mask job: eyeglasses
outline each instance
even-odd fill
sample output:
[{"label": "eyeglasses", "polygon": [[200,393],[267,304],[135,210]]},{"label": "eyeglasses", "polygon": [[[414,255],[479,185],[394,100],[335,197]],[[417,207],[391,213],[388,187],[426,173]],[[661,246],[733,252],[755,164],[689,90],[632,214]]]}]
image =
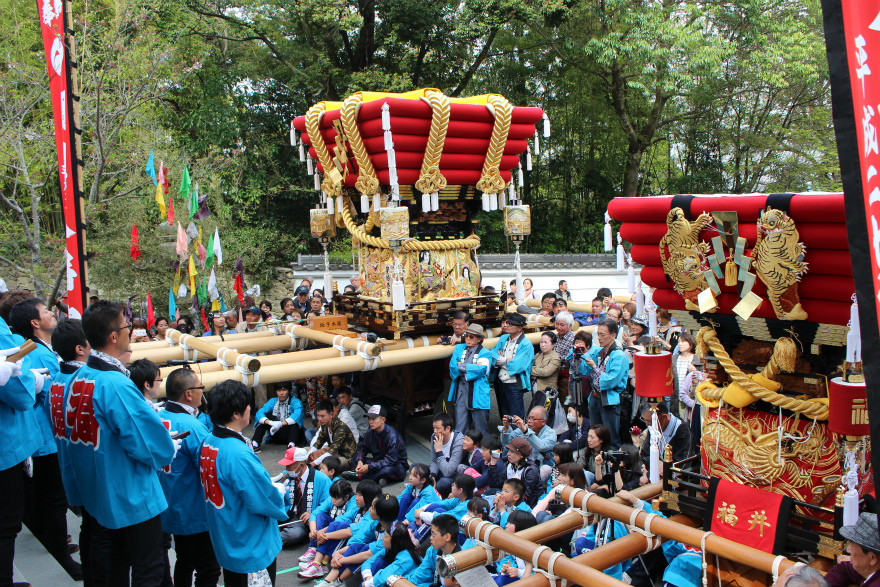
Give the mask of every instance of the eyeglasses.
[{"label": "eyeglasses", "polygon": [[185,392],[186,391],[193,390],[204,390],[205,388],[205,386],[194,386],[196,387],[192,387],[186,388]]},{"label": "eyeglasses", "polygon": [[466,338],[481,338],[476,335],[469,333],[465,333],[464,336]]},{"label": "eyeglasses", "polygon": [[114,329],[114,332],[118,332],[124,329],[128,329],[131,330],[133,325],[132,323],[127,323],[120,328]]}]

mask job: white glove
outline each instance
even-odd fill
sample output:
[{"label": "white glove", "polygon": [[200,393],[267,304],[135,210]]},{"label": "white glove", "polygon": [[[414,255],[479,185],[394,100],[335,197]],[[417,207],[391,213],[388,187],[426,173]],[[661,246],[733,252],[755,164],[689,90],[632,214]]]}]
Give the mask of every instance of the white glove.
[{"label": "white glove", "polygon": [[265,424],[268,422],[268,418],[264,417],[257,423],[260,424]]},{"label": "white glove", "polygon": [[[173,462],[180,449],[184,440],[179,438],[177,439],[173,439],[174,449],[174,455],[172,459]],[[177,431],[169,431],[170,435],[173,436],[177,434]]]},{"label": "white glove", "polygon": [[19,347],[12,347],[14,348],[0,350],[0,386],[6,385],[11,377],[15,377],[21,375],[21,367],[23,358],[16,362],[10,362],[6,360],[7,357],[19,351]]},{"label": "white glove", "polygon": [[39,368],[33,369],[33,368],[29,370],[32,372],[35,382],[35,392],[38,394],[42,392],[46,384],[52,380],[50,376],[47,368]]},{"label": "white glove", "polygon": [[285,423],[289,426],[293,426],[295,423],[294,419],[289,417],[285,420]]},{"label": "white glove", "polygon": [[283,425],[283,423],[279,421],[277,422],[273,422],[270,426],[270,435],[274,436]]},{"label": "white glove", "polygon": [[286,494],[286,490],[284,486],[280,483],[273,483],[273,485],[279,492],[283,499],[284,498]]}]

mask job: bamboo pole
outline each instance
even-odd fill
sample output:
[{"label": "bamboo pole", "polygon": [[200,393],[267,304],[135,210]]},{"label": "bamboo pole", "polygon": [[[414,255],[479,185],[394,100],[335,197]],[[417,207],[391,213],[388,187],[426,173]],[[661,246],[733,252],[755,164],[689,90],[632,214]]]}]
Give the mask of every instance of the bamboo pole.
[{"label": "bamboo pole", "polygon": [[[299,343],[286,335],[276,335],[268,331],[267,336],[246,338],[244,333],[224,335],[224,340],[219,343],[242,354],[247,354],[274,351],[288,351],[304,347],[306,340],[302,339]],[[158,364],[164,364],[171,360],[185,360],[185,352],[179,345],[171,346],[166,345],[161,348],[132,352],[131,362],[142,358],[149,359]],[[201,340],[213,337],[192,337]],[[206,358],[214,358],[213,354]]]},{"label": "bamboo pole", "polygon": [[374,357],[378,356],[382,351],[382,347],[377,344],[367,342],[358,338],[350,338],[345,336],[317,330],[295,324],[282,323],[280,326],[283,331],[291,335],[316,342],[333,346],[341,346],[352,352],[365,353]]},{"label": "bamboo pole", "polygon": [[[713,534],[709,534],[701,529],[691,528],[664,518],[655,517],[650,524],[652,533],[699,548],[704,541],[706,551],[767,573],[772,573],[775,556],[749,546]],[[592,495],[587,506],[591,511],[629,525],[633,509]],[[569,503],[577,503],[587,498],[588,492],[570,487],[564,487],[560,499]],[[647,513],[641,510],[636,517],[634,525],[644,529]],[[794,561],[783,559],[778,570],[780,574],[793,565]]]},{"label": "bamboo pole", "polygon": [[[572,558],[573,562],[601,570],[607,569],[614,565],[644,553],[648,546],[648,540],[644,535],[637,533],[630,534],[598,547],[588,552]],[[517,587],[552,587],[548,578],[539,572],[524,578],[517,582]],[[676,515],[669,520],[692,527],[696,527],[698,523],[685,515]],[[661,538],[664,543],[669,539]]]},{"label": "bamboo pole", "polygon": [[532,328],[545,327],[552,326],[553,323],[550,317],[537,314],[529,314],[520,312],[520,316],[521,315],[526,318],[526,324],[525,328]]},{"label": "bamboo pole", "polygon": [[[241,381],[250,387],[259,383],[274,383],[280,381],[331,375],[337,373],[372,370],[383,367],[392,367],[407,364],[449,358],[456,347],[449,345],[433,345],[428,347],[383,352],[380,357],[367,357],[356,355],[290,364],[274,365],[262,368],[259,372],[250,376],[237,370],[221,371],[204,374],[201,379],[206,391],[223,381],[231,379]],[[537,344],[540,340],[541,333],[529,333],[524,336],[533,344]],[[484,340],[483,346],[488,349],[494,348],[498,338]]]},{"label": "bamboo pole", "polygon": [[[132,352],[139,352],[154,349],[159,349],[173,346],[166,340],[153,341],[134,343],[130,344]],[[264,338],[274,336],[274,333],[270,330],[252,332],[232,333],[223,336],[227,341],[230,334],[240,339],[245,339]],[[225,343],[218,334],[205,337],[198,337],[204,341],[214,343]]]},{"label": "bamboo pole", "polygon": [[261,365],[259,360],[244,354],[239,353],[227,347],[217,345],[204,341],[199,337],[180,333],[179,331],[169,328],[166,333],[180,348],[182,352],[188,347],[206,355],[215,357],[219,361],[223,361],[229,364],[238,366],[252,373],[258,371]]},{"label": "bamboo pole", "polygon": [[[516,534],[523,539],[532,542],[544,542],[584,527],[584,520],[581,514],[576,512],[570,512]],[[450,568],[455,568],[456,572],[467,570],[485,564],[486,556],[484,549],[470,549],[453,554],[442,562],[438,560],[441,576]],[[659,495],[662,489],[662,484],[658,483],[639,487],[630,493],[644,500],[648,500]],[[623,500],[615,495],[610,501],[622,504]]]},{"label": "bamboo pole", "polygon": [[[493,524],[467,514],[462,519],[460,523],[468,535],[474,536],[481,534],[484,541],[528,562],[532,562],[535,568],[548,569],[555,575],[575,584],[580,585],[621,586],[626,584],[600,571],[573,561],[564,555],[551,551],[548,547],[540,546],[516,534],[508,532]],[[460,571],[447,566],[444,573],[444,564],[450,557],[438,558],[438,569],[442,576],[453,576]],[[481,549],[470,549],[483,553],[483,564],[485,564],[485,551]]]}]

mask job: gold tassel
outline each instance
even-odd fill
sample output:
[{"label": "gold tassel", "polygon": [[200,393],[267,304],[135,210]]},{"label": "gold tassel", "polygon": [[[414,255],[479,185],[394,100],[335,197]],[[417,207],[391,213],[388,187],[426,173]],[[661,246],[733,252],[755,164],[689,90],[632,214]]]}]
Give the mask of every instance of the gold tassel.
[{"label": "gold tassel", "polygon": [[725,285],[733,287],[737,285],[738,279],[738,269],[736,263],[732,260],[728,260],[725,266]]}]

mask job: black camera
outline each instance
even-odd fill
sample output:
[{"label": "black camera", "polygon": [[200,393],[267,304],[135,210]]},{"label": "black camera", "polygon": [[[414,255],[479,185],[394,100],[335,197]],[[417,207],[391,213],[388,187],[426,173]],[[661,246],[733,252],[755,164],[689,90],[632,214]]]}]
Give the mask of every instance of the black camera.
[{"label": "black camera", "polygon": [[603,460],[607,461],[606,462],[618,464],[626,457],[626,452],[618,450],[613,451],[604,451],[602,454]]},{"label": "black camera", "polygon": [[451,345],[452,343],[452,339],[451,335],[444,335],[446,336],[441,336],[439,340],[439,344],[444,345]]},{"label": "black camera", "polygon": [[576,346],[572,348],[575,356],[580,357],[584,355],[586,351],[585,347]]}]

